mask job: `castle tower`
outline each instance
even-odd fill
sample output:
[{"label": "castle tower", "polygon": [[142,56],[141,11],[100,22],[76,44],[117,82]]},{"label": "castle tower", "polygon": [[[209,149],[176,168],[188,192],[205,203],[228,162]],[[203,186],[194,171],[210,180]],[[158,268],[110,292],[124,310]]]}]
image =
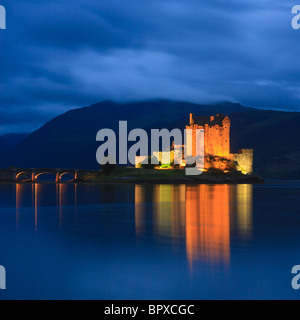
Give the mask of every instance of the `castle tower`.
[{"label": "castle tower", "polygon": [[194,116],[191,112],[190,117],[190,125],[185,128],[193,130],[193,146],[192,155],[196,156],[196,129],[204,129],[205,149],[205,155],[211,155],[223,157],[229,157],[230,153],[230,119],[226,116],[218,114],[215,116],[204,116],[200,117]]}]

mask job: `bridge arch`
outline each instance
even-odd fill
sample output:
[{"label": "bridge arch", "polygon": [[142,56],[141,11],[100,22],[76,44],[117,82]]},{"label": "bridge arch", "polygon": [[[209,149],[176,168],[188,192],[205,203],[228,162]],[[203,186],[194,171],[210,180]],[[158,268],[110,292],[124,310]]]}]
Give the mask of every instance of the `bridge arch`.
[{"label": "bridge arch", "polygon": [[[18,172],[15,177],[15,180],[18,181],[20,176],[24,174],[26,174],[30,176],[31,176],[31,172],[21,171],[22,172]],[[30,180],[30,179],[31,178],[27,179]]]},{"label": "bridge arch", "polygon": [[74,176],[74,179],[68,181],[72,181],[76,179],[77,177],[77,176],[76,172],[70,172],[66,171],[66,172],[59,173],[58,179],[60,183],[62,177],[68,174]]},{"label": "bridge arch", "polygon": [[[0,169],[0,181],[5,181],[24,182],[31,181],[34,183],[40,176],[45,175],[55,176],[55,182],[59,183],[64,176],[68,174],[74,177],[74,178],[64,182],[76,181],[82,177],[97,171],[95,170],[71,169],[37,168],[10,168],[8,169]],[[20,178],[23,174],[25,177]],[[66,180],[68,179],[63,179]]]},{"label": "bridge arch", "polygon": [[54,177],[55,180],[56,178],[56,173],[52,172],[48,172],[47,171],[43,172],[33,173],[33,175],[32,180],[36,181],[38,178],[39,177],[43,175],[50,175]]}]

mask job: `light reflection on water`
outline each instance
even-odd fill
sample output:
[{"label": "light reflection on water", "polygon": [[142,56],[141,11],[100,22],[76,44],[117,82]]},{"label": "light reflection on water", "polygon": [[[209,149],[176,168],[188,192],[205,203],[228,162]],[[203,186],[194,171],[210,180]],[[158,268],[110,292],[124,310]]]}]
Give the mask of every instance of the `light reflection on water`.
[{"label": "light reflection on water", "polygon": [[[174,245],[184,239],[186,247],[186,256],[190,266],[192,267],[193,261],[202,260],[212,264],[222,263],[224,265],[230,264],[230,238],[231,228],[236,228],[240,236],[246,239],[251,237],[252,227],[252,201],[253,185],[247,185],[154,185],[149,188],[142,185],[135,185],[134,190],[135,212],[135,229],[137,238],[145,233],[148,218],[146,205],[149,200],[149,193],[152,200],[153,207],[151,211],[151,217],[153,225],[153,237],[159,241],[167,237],[171,239]],[[77,217],[77,184],[56,184],[56,201],[59,217],[59,223],[60,229],[64,222],[63,210],[66,205],[66,197],[70,197],[70,188],[73,195],[74,221]],[[32,184],[32,201],[34,209],[34,225],[36,233],[38,229],[39,208],[44,195],[46,184]],[[19,228],[20,212],[24,190],[28,188],[28,184],[16,184],[16,221],[17,229]]]},{"label": "light reflection on water", "polygon": [[[55,199],[56,207],[59,212],[59,225],[61,228],[63,221],[63,210],[65,203],[66,192],[71,186],[74,191],[74,206],[75,220],[77,215],[77,184],[55,184],[55,189],[56,201]],[[34,224],[36,233],[38,229],[38,219],[40,203],[42,198],[43,198],[47,184],[42,184],[36,183],[31,185],[31,192],[32,206],[34,209]],[[17,230],[19,227],[19,221],[23,202],[25,194],[25,190],[28,191],[29,184],[18,183],[15,184],[16,196],[15,194],[16,202],[16,222]],[[28,197],[28,193],[26,196]]]},{"label": "light reflection on water", "polygon": [[300,262],[299,245],[300,214],[299,183],[276,182],[263,185],[164,185],[104,184],[54,184],[40,183],[0,184],[0,264],[5,265],[11,277],[9,289],[4,294],[9,298],[149,299],[264,298],[298,298],[297,293],[291,290],[291,268]]},{"label": "light reflection on water", "polygon": [[[236,186],[224,185],[193,185],[189,186],[183,185],[157,185],[153,187],[153,199],[154,207],[153,214],[154,228],[153,232],[155,236],[159,238],[167,236],[176,241],[184,236],[186,245],[186,252],[187,258],[191,267],[194,260],[204,260],[213,264],[217,263],[230,264],[230,242],[231,220],[235,218],[234,223],[242,237],[250,237],[252,229],[252,199],[253,185],[240,185]],[[145,198],[146,189],[140,185],[135,185],[135,210],[136,236],[142,235],[145,230],[146,222],[146,196]]]}]

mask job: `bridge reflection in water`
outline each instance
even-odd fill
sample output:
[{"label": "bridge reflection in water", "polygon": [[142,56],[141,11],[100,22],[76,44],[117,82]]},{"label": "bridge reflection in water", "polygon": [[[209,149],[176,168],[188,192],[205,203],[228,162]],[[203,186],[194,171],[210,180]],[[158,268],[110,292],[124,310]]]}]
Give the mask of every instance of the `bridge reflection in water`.
[{"label": "bridge reflection in water", "polygon": [[[63,209],[66,203],[65,198],[67,199],[70,196],[67,193],[67,188],[70,193],[71,186],[74,190],[74,203],[72,204],[74,207],[74,219],[76,222],[77,214],[77,183],[71,184],[55,184],[56,192],[56,205],[60,227],[62,227],[64,217],[63,213]],[[31,202],[30,206],[34,209],[34,221],[35,231],[39,230],[38,229],[38,222],[39,208],[41,205],[41,200],[45,194],[47,190],[46,189],[50,185],[44,184],[33,183],[31,186]],[[15,185],[16,191],[16,225],[18,230],[21,212],[24,207],[24,203],[28,200],[28,184],[18,183]]]},{"label": "bridge reflection in water", "polygon": [[[164,237],[172,237],[173,242],[185,240],[187,258],[191,267],[194,261],[200,260],[205,261],[210,264],[217,264],[221,263],[227,266],[230,262],[230,240],[232,232],[236,232],[243,238],[251,238],[252,230],[252,185],[192,185],[188,186],[182,185],[157,185],[153,187],[153,217],[154,223],[153,230],[159,240],[163,240]],[[144,196],[150,191],[146,191],[144,186],[138,185],[135,188],[135,210],[136,234],[141,235],[145,232],[147,215],[146,206],[147,201]]]}]

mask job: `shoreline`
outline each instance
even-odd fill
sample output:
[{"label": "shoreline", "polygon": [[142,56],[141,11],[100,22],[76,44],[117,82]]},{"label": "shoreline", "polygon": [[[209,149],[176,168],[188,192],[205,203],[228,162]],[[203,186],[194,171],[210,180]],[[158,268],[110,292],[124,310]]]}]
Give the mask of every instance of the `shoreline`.
[{"label": "shoreline", "polygon": [[18,181],[10,180],[0,180],[0,185],[9,184],[84,184],[140,184],[138,185],[161,184],[186,185],[197,185],[202,184],[211,185],[226,184],[230,185],[249,184],[255,185],[270,184],[300,183],[300,179],[288,179],[266,178],[264,179],[254,174],[246,176],[242,175],[237,176],[229,174],[212,177],[210,174],[209,177],[198,176],[198,177],[185,176],[161,177],[149,178],[116,176],[114,177],[106,176],[100,173],[100,177],[84,177],[74,180],[57,182],[53,181],[42,180],[33,182],[30,180],[22,180]]},{"label": "shoreline", "polygon": [[175,179],[177,178],[171,179],[123,179],[122,178],[118,179],[104,180],[81,179],[70,181],[56,183],[55,181],[38,181],[34,182],[30,181],[0,181],[0,184],[72,184],[76,183],[83,184],[175,184],[173,185],[180,184],[191,184],[195,185],[204,184],[210,185],[217,184],[228,184],[232,185],[245,184],[263,184],[265,183],[264,179],[259,178],[253,179],[249,178],[241,179]]},{"label": "shoreline", "polygon": [[138,169],[118,168],[107,174],[102,170],[101,170],[96,173],[83,177],[77,180],[93,183],[124,183],[147,184],[249,184],[264,183],[265,180],[254,174],[245,175],[237,171],[227,173],[217,170],[204,172],[200,175],[196,176],[186,176],[184,170],[164,170],[142,169]]},{"label": "shoreline", "polygon": [[124,177],[108,179],[90,179],[82,180],[80,179],[76,182],[91,183],[100,183],[123,184],[129,183],[136,184],[234,184],[263,184],[265,181],[261,178],[253,176],[249,177],[239,177],[233,178],[229,177],[221,178],[183,178],[179,177],[169,178],[154,178],[144,179],[128,178]]},{"label": "shoreline", "polygon": [[[237,171],[227,173],[219,171],[212,171],[204,172],[198,176],[186,176],[184,170],[169,170],[161,171],[148,169],[122,168],[118,168],[106,174],[103,169],[69,181],[64,181],[58,182],[64,184],[77,183],[112,184],[196,184],[256,184],[260,184],[264,183],[264,179],[254,174],[245,175]],[[42,180],[33,182],[29,177],[27,179],[16,181],[7,179],[0,180],[0,183],[13,183],[17,184],[30,183],[40,183],[38,184],[52,183],[56,184],[57,182]]]}]

